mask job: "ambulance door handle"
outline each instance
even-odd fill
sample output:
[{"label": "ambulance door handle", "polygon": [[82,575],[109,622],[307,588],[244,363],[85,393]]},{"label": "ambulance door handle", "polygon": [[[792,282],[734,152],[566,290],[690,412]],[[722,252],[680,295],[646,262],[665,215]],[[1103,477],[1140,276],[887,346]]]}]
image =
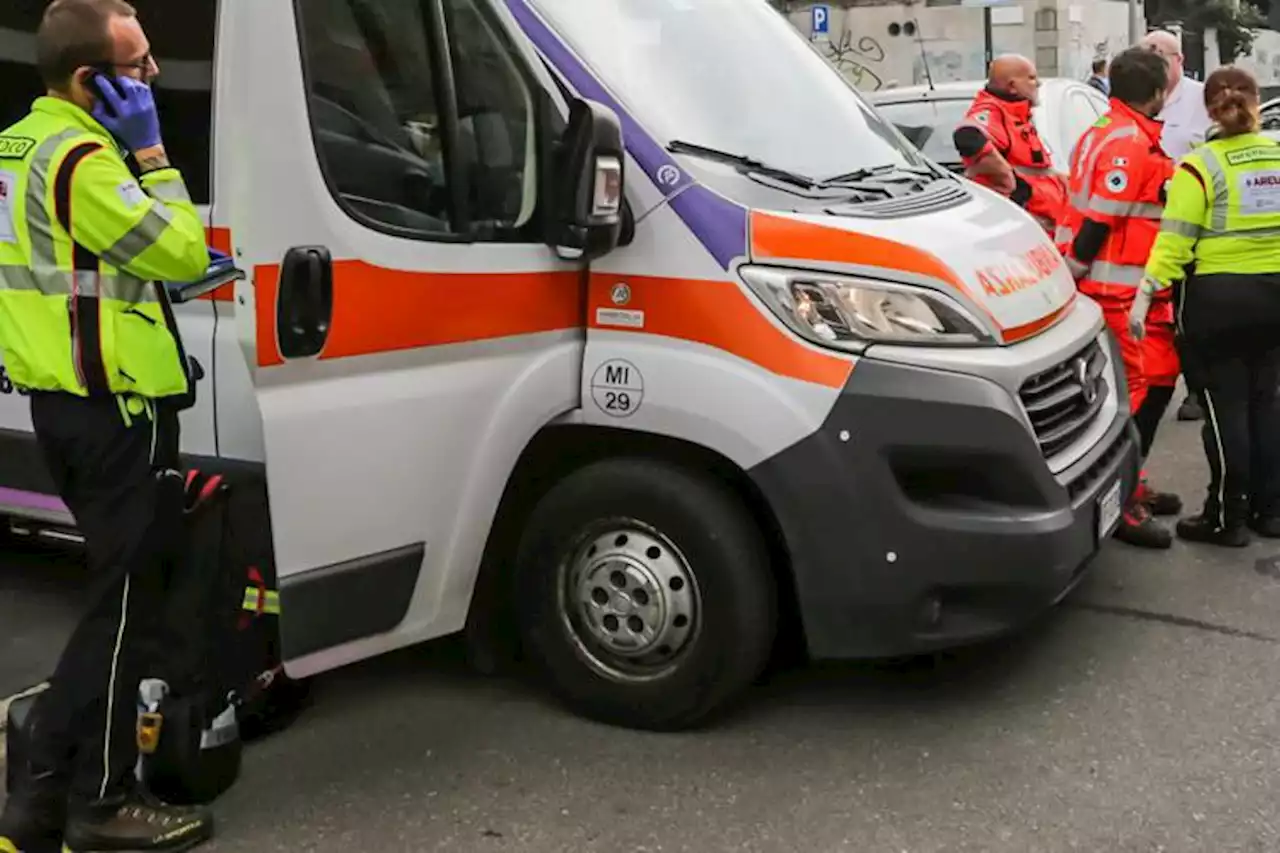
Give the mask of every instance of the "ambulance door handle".
[{"label": "ambulance door handle", "polygon": [[318,355],[326,344],[332,317],[333,296],[332,263],[329,250],[321,245],[290,248],[285,256],[281,269],[277,313],[277,338],[281,354],[285,358],[304,358]]}]

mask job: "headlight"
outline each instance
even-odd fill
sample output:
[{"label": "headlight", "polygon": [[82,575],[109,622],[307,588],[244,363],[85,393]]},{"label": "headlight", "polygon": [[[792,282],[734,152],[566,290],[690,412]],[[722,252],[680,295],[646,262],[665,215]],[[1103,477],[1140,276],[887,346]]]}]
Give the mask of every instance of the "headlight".
[{"label": "headlight", "polygon": [[825,346],[859,350],[872,343],[938,346],[983,346],[996,344],[992,332],[953,299],[928,289],[859,278],[793,270],[746,266],[739,271],[745,281],[787,325],[804,338]]}]

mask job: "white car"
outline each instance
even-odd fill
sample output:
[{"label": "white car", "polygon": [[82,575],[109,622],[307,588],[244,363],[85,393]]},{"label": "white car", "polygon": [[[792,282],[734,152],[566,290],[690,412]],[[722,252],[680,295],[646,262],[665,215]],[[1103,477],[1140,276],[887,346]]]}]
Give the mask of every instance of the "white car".
[{"label": "white car", "polygon": [[[981,81],[962,81],[939,84],[933,87],[923,85],[877,91],[866,96],[880,114],[891,122],[919,149],[938,164],[958,172],[964,170],[952,140],[952,132],[962,120],[973,99],[985,83]],[[1033,110],[1033,120],[1050,154],[1055,169],[1068,172],[1072,148],[1086,130],[1108,111],[1108,97],[1083,82],[1059,78],[1042,80],[1039,105]]]},{"label": "white car", "polygon": [[1280,98],[1273,98],[1261,104],[1260,111],[1262,122],[1262,134],[1274,140],[1280,141]]}]

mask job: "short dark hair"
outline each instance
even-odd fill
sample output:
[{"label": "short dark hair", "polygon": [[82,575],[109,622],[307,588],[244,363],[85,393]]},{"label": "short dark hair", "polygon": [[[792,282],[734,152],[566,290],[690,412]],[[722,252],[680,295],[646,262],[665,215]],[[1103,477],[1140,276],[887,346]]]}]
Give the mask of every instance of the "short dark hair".
[{"label": "short dark hair", "polygon": [[1110,94],[1124,103],[1131,105],[1147,104],[1166,88],[1168,79],[1167,60],[1159,54],[1140,47],[1132,47],[1120,53],[1112,60],[1109,73]]},{"label": "short dark hair", "polygon": [[1094,58],[1092,62],[1092,72],[1096,74],[1100,74],[1107,68],[1108,60],[1104,57]]},{"label": "short dark hair", "polygon": [[76,69],[84,66],[111,61],[113,44],[110,32],[110,22],[115,17],[136,17],[136,9],[125,0],[53,0],[46,9],[36,35],[37,68],[45,85],[52,89],[65,89]]}]

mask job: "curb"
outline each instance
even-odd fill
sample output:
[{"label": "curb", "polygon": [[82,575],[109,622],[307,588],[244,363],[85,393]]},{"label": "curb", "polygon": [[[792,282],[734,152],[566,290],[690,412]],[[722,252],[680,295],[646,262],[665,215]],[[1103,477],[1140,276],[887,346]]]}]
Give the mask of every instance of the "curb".
[{"label": "curb", "polygon": [[0,700],[0,771],[5,767],[7,739],[4,735],[7,729],[8,713],[9,707],[17,696]]},{"label": "curb", "polygon": [[0,770],[5,764],[7,739],[4,735],[7,729],[8,711],[12,703],[18,700],[44,691],[49,686],[48,682],[44,682],[0,700]]}]

